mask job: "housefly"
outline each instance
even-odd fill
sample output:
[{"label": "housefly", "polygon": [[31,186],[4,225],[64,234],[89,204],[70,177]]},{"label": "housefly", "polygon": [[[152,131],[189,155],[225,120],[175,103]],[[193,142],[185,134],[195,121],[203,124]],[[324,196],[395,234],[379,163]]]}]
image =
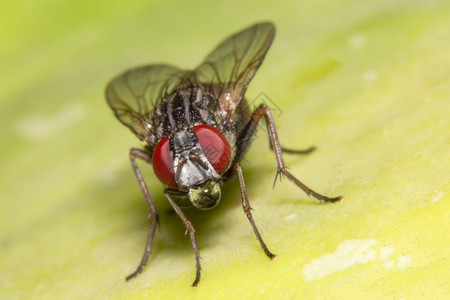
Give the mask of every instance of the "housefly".
[{"label": "housefly", "polygon": [[271,148],[274,152],[277,166],[277,176],[284,176],[309,195],[326,202],[337,202],[341,197],[330,198],[317,193],[302,183],[286,169],[282,153],[309,153],[312,149],[295,151],[281,148],[271,110],[266,104],[261,104],[251,112],[243,95],[262,62],[274,38],[275,28],[272,23],[258,23],[235,34],[225,40],[205,58],[203,62],[193,70],[184,70],[164,64],[153,64],[129,70],[115,77],[106,87],[106,99],[116,117],[136,135],[145,145],[143,149],[131,148],[129,155],[132,167],[150,213],[150,225],[145,250],[140,263],[135,271],[125,279],[129,280],[141,273],[150,255],[158,219],[157,209],[139,168],[136,163],[137,158],[152,165],[156,176],[165,186],[164,194],[183,223],[189,235],[196,261],[196,275],[192,287],[196,286],[200,279],[200,258],[196,234],[192,223],[186,218],[179,205],[180,201],[188,201],[195,207],[202,210],[207,210],[216,206],[221,198],[221,185],[236,175],[240,186],[243,209],[263,250],[270,259],[276,257],[265,244],[254,222],[246,191],[240,162],[249,148],[258,126],[263,119],[267,125]]}]

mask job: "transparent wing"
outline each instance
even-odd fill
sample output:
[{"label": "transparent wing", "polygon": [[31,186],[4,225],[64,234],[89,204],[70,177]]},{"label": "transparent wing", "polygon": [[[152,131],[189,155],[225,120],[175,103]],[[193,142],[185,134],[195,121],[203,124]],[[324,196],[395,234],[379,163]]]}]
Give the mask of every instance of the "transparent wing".
[{"label": "transparent wing", "polygon": [[149,65],[127,71],[114,78],[108,85],[105,92],[107,101],[117,118],[125,125],[132,130],[139,139],[143,140],[149,132],[149,127],[151,115],[156,102],[161,99],[163,95],[171,93],[180,83],[185,72],[175,67],[164,65]]},{"label": "transparent wing", "polygon": [[194,70],[194,75],[196,79],[202,83],[214,86],[218,86],[217,95],[218,99],[226,94],[228,101],[231,101],[233,106],[237,105],[241,99],[246,88],[261,64],[272,42],[275,32],[275,28],[273,24],[269,23],[258,23],[233,35],[224,41],[214,50],[207,56],[203,63]]}]

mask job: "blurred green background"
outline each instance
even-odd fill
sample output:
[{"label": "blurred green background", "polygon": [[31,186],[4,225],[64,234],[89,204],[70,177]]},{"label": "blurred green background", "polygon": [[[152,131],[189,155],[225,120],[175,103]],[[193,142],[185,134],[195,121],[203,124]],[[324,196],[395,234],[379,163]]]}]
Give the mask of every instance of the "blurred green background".
[{"label": "blurred green background", "polygon": [[[13,1],[5,0],[0,13],[0,160],[0,299],[43,299],[111,298],[118,299],[211,298],[334,299],[448,299],[450,292],[449,266],[450,134],[450,2],[445,0],[397,0],[363,1],[359,0],[279,1]],[[164,62],[192,69],[225,37],[260,20],[272,20],[277,26],[277,37],[263,65],[246,94],[252,100],[262,91],[282,110],[276,119],[282,145],[295,148],[318,147],[317,151],[307,156],[284,156],[290,170],[314,190],[329,195],[345,195],[342,204],[322,205],[285,180],[272,189],[276,166],[263,129],[242,166],[255,219],[269,247],[279,258],[271,263],[260,248],[241,208],[239,190],[235,181],[225,186],[220,206],[209,212],[186,210],[197,231],[204,275],[197,289],[190,289],[195,270],[193,253],[184,228],[163,197],[161,185],[153,177],[151,167],[141,164],[161,215],[153,252],[145,272],[127,284],[123,278],[136,268],[143,250],[148,226],[147,211],[127,158],[129,147],[140,145],[138,140],[114,118],[102,94],[107,81],[124,69],[150,63]]]}]

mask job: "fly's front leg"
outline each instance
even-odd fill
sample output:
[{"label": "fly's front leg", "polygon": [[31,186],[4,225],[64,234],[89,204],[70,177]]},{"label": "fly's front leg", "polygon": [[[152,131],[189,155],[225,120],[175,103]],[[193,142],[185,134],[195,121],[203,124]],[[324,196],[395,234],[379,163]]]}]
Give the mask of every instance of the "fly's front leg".
[{"label": "fly's front leg", "polygon": [[266,245],[261,236],[258,229],[257,228],[252,216],[250,204],[248,200],[242,171],[241,167],[239,163],[234,164],[234,168],[237,173],[239,183],[240,187],[242,203],[243,209],[246,215],[249,220],[251,225],[258,240],[262,248],[268,257],[272,259],[276,258],[276,255],[271,252]]},{"label": "fly's front leg", "polygon": [[135,277],[141,273],[147,262],[150,254],[151,254],[155,231],[156,226],[158,223],[158,213],[155,205],[146,185],[141,172],[139,168],[136,163],[136,158],[141,159],[151,164],[151,159],[150,155],[146,152],[140,149],[132,148],[130,151],[130,159],[132,167],[137,179],[149,211],[150,223],[145,249],[144,253],[140,262],[136,270],[131,274],[126,277],[127,281]]},{"label": "fly's front leg", "polygon": [[183,223],[189,235],[194,252],[196,261],[196,276],[194,282],[192,283],[192,287],[196,287],[200,280],[201,274],[200,253],[199,255],[198,245],[194,228],[193,229],[192,223],[188,220],[179,207],[172,198],[170,194],[170,190],[166,189],[165,189],[164,193],[166,197]]},{"label": "fly's front leg", "polygon": [[[253,113],[249,122],[246,126],[240,139],[244,141],[250,141],[254,134],[260,121],[264,117],[266,121],[271,145],[275,155],[278,170],[277,175],[281,174],[285,175],[288,179],[302,189],[305,193],[325,202],[335,202],[341,200],[342,196],[335,197],[333,198],[327,197],[316,192],[309,188],[288,171],[286,169],[282,154],[283,150],[280,144],[272,114],[268,106],[262,103]],[[237,152],[242,156],[246,149]]]}]

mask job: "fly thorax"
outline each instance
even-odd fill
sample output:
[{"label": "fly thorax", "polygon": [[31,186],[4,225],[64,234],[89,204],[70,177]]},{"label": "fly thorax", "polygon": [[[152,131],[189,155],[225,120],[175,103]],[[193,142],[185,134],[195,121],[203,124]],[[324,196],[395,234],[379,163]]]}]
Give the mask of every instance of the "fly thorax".
[{"label": "fly thorax", "polygon": [[173,165],[175,177],[175,181],[177,184],[179,189],[186,189],[200,186],[206,182],[211,180],[215,181],[219,179],[220,175],[215,170],[206,157],[201,148],[198,140],[193,130],[191,129],[187,129],[178,131],[173,134],[170,139],[170,148],[173,161]]}]

